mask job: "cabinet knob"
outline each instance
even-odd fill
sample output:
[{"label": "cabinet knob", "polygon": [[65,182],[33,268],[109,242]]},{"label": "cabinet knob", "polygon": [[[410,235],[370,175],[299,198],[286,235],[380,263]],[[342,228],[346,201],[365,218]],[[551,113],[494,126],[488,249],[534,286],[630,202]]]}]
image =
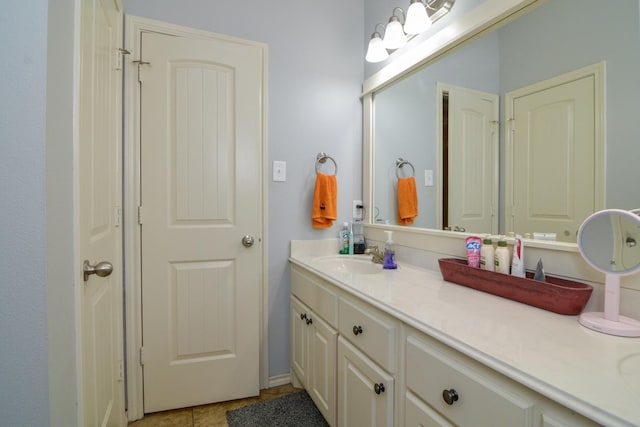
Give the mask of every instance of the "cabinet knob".
[{"label": "cabinet knob", "polygon": [[375,384],[374,385],[374,392],[379,395],[385,391],[385,387],[383,383],[377,383]]},{"label": "cabinet knob", "polygon": [[363,329],[362,326],[358,325],[354,325],[353,328],[353,332],[356,336],[363,333]]},{"label": "cabinet knob", "polygon": [[307,318],[307,314],[305,313],[301,313],[300,315],[300,319],[303,320],[305,320]]},{"label": "cabinet knob", "polygon": [[307,318],[306,320],[306,324],[309,325],[313,323],[312,318]]},{"label": "cabinet knob", "polygon": [[458,393],[453,389],[449,389],[451,390],[443,390],[442,395],[444,400],[448,405],[452,405],[454,402],[458,401],[459,397]]}]

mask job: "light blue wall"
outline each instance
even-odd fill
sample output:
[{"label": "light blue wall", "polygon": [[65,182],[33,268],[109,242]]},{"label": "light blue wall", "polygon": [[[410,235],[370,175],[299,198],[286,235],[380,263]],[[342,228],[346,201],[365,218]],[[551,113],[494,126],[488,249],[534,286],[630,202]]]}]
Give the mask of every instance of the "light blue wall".
[{"label": "light blue wall", "polygon": [[45,111],[47,24],[47,0],[33,0],[28,2],[4,2],[0,16],[0,138],[0,198],[2,205],[0,212],[0,424],[8,426],[49,426],[48,348],[45,273]]},{"label": "light blue wall", "polygon": [[363,26],[364,0],[340,0],[318,1],[279,0],[266,2],[261,0],[230,1],[186,0],[179,2],[168,0],[149,1],[141,0],[124,0],[125,13],[267,43],[269,51],[268,122],[269,166],[274,160],[287,161],[287,182],[269,182],[269,248],[269,376],[289,373],[289,295],[290,285],[288,260],[290,240],[332,238],[338,235],[338,225],[326,230],[312,230],[310,221],[311,203],[315,177],[315,157],[321,150],[333,157],[339,166],[338,183],[338,217],[347,221],[351,214],[351,199],[361,199],[362,189],[362,124],[360,96],[363,74]]}]

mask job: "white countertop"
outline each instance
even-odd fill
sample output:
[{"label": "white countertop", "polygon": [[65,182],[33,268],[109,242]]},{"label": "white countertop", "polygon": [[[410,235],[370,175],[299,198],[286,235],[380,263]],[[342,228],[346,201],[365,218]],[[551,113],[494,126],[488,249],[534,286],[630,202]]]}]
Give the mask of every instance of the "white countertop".
[{"label": "white countertop", "polygon": [[626,338],[607,335],[582,327],[575,316],[560,315],[444,281],[439,271],[432,271],[405,264],[399,259],[397,270],[384,270],[375,274],[352,274],[326,271],[318,262],[319,257],[336,254],[337,248],[334,240],[292,241],[290,262],[311,270],[340,288],[366,301],[455,349],[559,403],[605,426],[640,426],[640,338]]}]

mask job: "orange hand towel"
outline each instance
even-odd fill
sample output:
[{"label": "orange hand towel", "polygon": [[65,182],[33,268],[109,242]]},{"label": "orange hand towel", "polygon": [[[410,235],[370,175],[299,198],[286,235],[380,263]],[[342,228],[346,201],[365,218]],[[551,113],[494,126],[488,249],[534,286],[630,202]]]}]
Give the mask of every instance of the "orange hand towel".
[{"label": "orange hand towel", "polygon": [[413,224],[415,218],[418,214],[418,203],[415,179],[413,176],[408,178],[399,178],[398,181],[397,193],[398,199],[398,225],[408,225]]},{"label": "orange hand towel", "polygon": [[328,228],[333,225],[333,221],[337,219],[337,183],[335,175],[325,175],[317,172],[312,209],[312,228]]}]

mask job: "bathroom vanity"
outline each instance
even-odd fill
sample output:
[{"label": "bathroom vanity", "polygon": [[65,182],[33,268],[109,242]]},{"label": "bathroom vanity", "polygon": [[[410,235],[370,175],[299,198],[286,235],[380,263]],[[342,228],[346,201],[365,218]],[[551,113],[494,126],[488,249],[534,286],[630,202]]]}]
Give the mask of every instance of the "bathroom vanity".
[{"label": "bathroom vanity", "polygon": [[604,425],[609,426],[640,426],[640,343],[638,339],[609,336],[582,327],[575,316],[560,315],[443,281],[439,272],[400,263],[397,270],[384,270],[367,256],[336,255],[336,240],[291,241],[291,369],[294,384],[305,388],[331,426],[383,425],[412,426],[514,426],[547,427]]}]

